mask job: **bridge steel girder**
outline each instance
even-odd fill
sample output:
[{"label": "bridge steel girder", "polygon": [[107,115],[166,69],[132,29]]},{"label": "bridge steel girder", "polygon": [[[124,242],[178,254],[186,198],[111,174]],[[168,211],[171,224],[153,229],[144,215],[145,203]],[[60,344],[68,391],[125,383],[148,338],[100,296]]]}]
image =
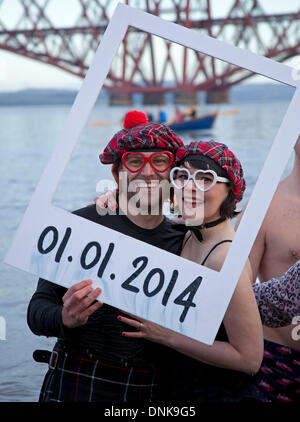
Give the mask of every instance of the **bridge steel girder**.
[{"label": "bridge steel girder", "polygon": [[[104,87],[110,91],[128,94],[134,93],[196,91],[223,90],[252,76],[251,72],[235,67],[181,46],[177,46],[165,40],[160,40],[149,34],[129,28],[111,68]],[[0,0],[0,48],[13,53],[54,66],[81,78],[85,76],[101,38],[109,21],[109,0],[68,0],[79,7],[79,14],[71,26],[56,27],[48,12],[49,7],[55,0],[19,0],[20,17],[13,25],[1,18],[1,8],[8,4],[9,0]],[[234,0],[226,15],[222,18],[214,18],[211,0],[125,0],[126,4],[138,6],[148,12],[201,32],[242,48],[248,49],[265,56],[281,62],[300,53],[300,9],[292,13],[286,13],[267,15],[262,8],[258,0]],[[267,30],[269,39],[265,35]]]}]

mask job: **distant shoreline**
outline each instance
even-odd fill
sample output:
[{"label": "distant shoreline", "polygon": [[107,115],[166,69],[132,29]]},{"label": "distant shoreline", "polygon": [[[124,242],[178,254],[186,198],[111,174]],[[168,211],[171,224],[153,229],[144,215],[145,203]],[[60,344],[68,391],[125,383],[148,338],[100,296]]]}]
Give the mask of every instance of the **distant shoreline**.
[{"label": "distant shoreline", "polygon": [[[78,91],[74,90],[52,89],[27,89],[14,92],[0,92],[0,106],[29,106],[34,105],[38,106],[47,105],[72,105],[77,95]],[[290,101],[294,92],[294,88],[282,84],[270,83],[264,84],[240,84],[233,87],[230,91],[231,102],[236,103],[243,102],[266,101]],[[96,102],[107,103],[109,98],[109,93],[103,90]],[[166,104],[172,104],[172,93],[166,95]],[[204,103],[203,97],[204,93],[199,93],[199,97],[200,103]],[[141,94],[134,94],[137,97]]]}]

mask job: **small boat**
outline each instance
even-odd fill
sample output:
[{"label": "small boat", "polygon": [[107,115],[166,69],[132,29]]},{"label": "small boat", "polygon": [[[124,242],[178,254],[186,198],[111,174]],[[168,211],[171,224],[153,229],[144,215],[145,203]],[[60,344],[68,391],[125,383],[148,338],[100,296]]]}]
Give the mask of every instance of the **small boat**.
[{"label": "small boat", "polygon": [[173,122],[167,125],[176,132],[181,131],[201,130],[204,129],[211,129],[213,126],[218,113],[214,113],[212,114],[188,120],[183,120],[179,122]]},{"label": "small boat", "polygon": [[[213,126],[217,117],[217,116],[221,116],[235,114],[239,111],[236,108],[231,110],[224,111],[222,112],[218,111],[211,114],[206,115],[192,118],[193,119],[178,121],[179,122],[173,121],[167,122],[166,125],[176,132],[179,131],[183,131],[202,130],[211,129]],[[116,126],[123,125],[123,120],[113,122],[95,121],[90,122],[89,125],[94,127],[99,126]]]}]

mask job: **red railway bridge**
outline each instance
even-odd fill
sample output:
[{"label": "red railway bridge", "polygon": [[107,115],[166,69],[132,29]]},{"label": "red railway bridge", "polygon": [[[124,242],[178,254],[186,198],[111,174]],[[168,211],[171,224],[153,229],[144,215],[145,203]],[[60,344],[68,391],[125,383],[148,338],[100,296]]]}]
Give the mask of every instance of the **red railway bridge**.
[{"label": "red railway bridge", "polygon": [[[197,52],[171,43],[130,27],[114,60],[104,86],[110,93],[111,104],[130,104],[133,93],[144,93],[144,104],[163,104],[165,93],[174,92],[174,103],[195,103],[198,91],[206,91],[206,102],[228,102],[230,87],[252,76],[251,72]],[[92,61],[95,51],[108,24],[112,12],[116,4],[115,0],[70,0],[66,3],[59,0],[16,0],[12,6],[11,0],[0,0],[0,49],[24,56],[61,69],[79,77],[83,78]],[[292,12],[271,15],[266,13],[262,7],[260,0],[227,0],[227,8],[222,17],[216,15],[218,4],[212,0],[124,0],[125,4],[143,9],[148,12],[235,45],[281,62],[300,54],[300,8]],[[57,21],[64,21],[63,26]]]}]

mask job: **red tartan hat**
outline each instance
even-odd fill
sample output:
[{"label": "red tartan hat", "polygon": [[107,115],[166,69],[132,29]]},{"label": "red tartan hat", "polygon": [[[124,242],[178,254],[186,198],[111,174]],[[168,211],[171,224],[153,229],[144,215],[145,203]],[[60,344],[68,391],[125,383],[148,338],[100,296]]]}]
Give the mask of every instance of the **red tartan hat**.
[{"label": "red tartan hat", "polygon": [[211,140],[207,142],[201,141],[197,142],[193,142],[178,149],[175,158],[175,165],[178,165],[184,161],[189,156],[195,155],[200,155],[208,157],[211,159],[227,172],[228,178],[233,182],[233,190],[236,200],[236,204],[242,200],[244,192],[246,188],[246,183],[243,176],[243,170],[240,162],[234,154],[229,149],[225,144]]},{"label": "red tartan hat", "polygon": [[149,122],[144,113],[136,111],[132,111],[127,113],[124,119],[124,128],[115,134],[105,148],[102,154],[98,155],[102,164],[112,164],[119,159],[126,151],[130,150],[143,149],[147,150],[154,149],[160,149],[170,151],[175,153],[179,147],[183,146],[182,140],[178,137],[174,131],[164,124]]}]

